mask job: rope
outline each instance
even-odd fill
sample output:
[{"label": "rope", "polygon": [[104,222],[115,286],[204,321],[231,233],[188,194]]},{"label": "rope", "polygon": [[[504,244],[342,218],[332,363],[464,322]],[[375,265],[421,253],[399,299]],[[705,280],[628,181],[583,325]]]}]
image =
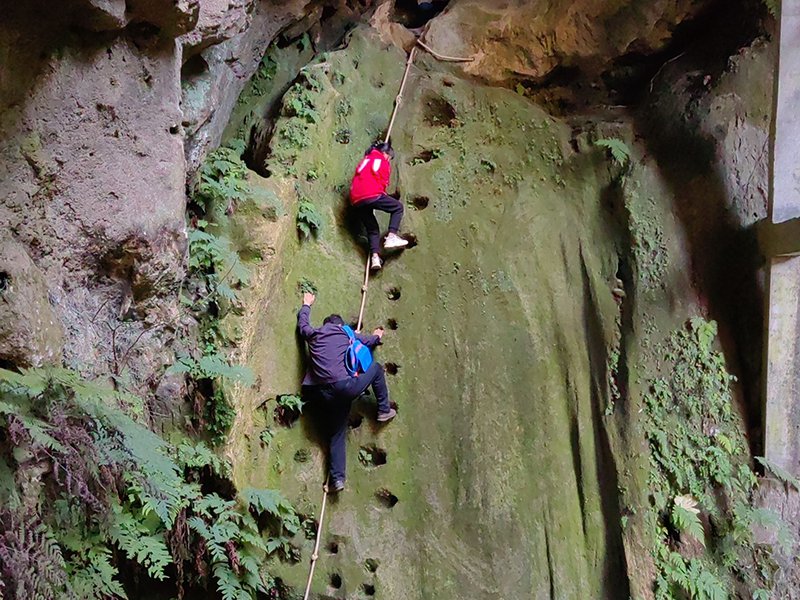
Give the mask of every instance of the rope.
[{"label": "rope", "polygon": [[[308,578],[303,600],[308,600],[313,579],[316,563],[319,557],[319,550],[324,522],[325,511],[327,503],[329,476],[323,486],[323,494],[314,550],[311,556]],[[402,103],[404,90],[416,51],[415,45],[409,53],[399,91],[395,99],[393,112],[385,135],[384,142],[388,142],[400,107]],[[361,290],[361,301],[356,331],[360,332],[362,327],[370,275],[370,267],[371,255],[368,253],[365,267],[364,280]],[[416,43],[439,60],[451,62],[469,62],[475,58],[460,58],[441,55],[433,50],[418,39]]]},{"label": "rope", "polygon": [[401,83],[400,89],[395,99],[394,107],[385,138],[384,143],[389,141],[390,137],[399,108],[402,103],[403,92],[411,66],[413,62],[416,50],[416,46],[412,48],[407,59],[404,74]]},{"label": "rope", "polygon": [[361,301],[356,332],[360,332],[363,322],[363,317],[365,308],[370,272],[370,263],[371,257],[368,252],[365,270],[364,282],[361,289]]},{"label": "rope", "polygon": [[471,62],[476,59],[473,57],[454,57],[441,54],[435,51],[423,42],[422,39],[418,39],[417,44],[428,52],[436,58],[441,61],[450,62]]},{"label": "rope", "polygon": [[304,595],[304,600],[308,600],[314,573],[316,563],[319,556],[319,550],[326,506],[328,493],[328,477],[323,487],[323,495],[320,516],[317,529],[315,545],[311,558],[309,573],[306,587]]}]

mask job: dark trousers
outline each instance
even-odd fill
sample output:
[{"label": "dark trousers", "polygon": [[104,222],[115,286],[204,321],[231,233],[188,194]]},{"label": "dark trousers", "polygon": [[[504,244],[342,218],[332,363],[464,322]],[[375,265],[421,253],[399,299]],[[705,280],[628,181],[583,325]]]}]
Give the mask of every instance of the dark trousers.
[{"label": "dark trousers", "polygon": [[390,219],[388,231],[392,233],[398,233],[403,215],[404,211],[403,204],[398,200],[385,194],[374,198],[365,200],[358,202],[355,206],[359,217],[366,229],[371,253],[378,253],[380,250],[380,230],[378,222],[373,211],[378,210],[389,213]]},{"label": "dark trousers", "polygon": [[330,481],[345,481],[346,462],[346,438],[352,402],[372,385],[377,401],[379,414],[388,412],[390,407],[385,375],[382,365],[374,361],[368,370],[357,377],[352,377],[329,384],[324,384],[316,387],[322,404],[323,417],[327,424],[327,431],[330,442]]}]

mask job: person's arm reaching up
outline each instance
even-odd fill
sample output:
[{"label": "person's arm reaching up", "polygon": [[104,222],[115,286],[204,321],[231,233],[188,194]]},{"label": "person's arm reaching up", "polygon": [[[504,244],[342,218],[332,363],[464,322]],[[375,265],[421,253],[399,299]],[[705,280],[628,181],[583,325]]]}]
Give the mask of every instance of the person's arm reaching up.
[{"label": "person's arm reaching up", "polygon": [[311,293],[303,293],[303,305],[299,311],[297,317],[298,329],[301,336],[305,339],[309,338],[316,332],[315,328],[310,325],[310,316],[311,306],[315,300],[315,295]]},{"label": "person's arm reaching up", "polygon": [[372,335],[368,335],[356,334],[357,338],[364,344],[369,348],[372,349],[376,346],[382,343],[381,340],[384,330],[383,328],[378,328],[373,331]]}]

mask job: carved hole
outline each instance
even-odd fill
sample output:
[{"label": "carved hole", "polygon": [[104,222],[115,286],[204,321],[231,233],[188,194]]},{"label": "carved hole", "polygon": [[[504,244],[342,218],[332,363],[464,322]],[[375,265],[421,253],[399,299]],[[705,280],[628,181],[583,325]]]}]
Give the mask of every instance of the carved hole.
[{"label": "carved hole", "polygon": [[390,375],[396,375],[400,369],[400,365],[397,364],[392,362],[387,362],[384,366],[385,371]]},{"label": "carved hole", "polygon": [[393,318],[389,318],[387,321],[387,328],[391,330],[397,330],[399,326],[397,320]]},{"label": "carved hole", "polygon": [[423,210],[429,206],[430,200],[427,196],[416,196],[411,201],[412,206],[417,210]]},{"label": "carved hole", "polygon": [[371,558],[367,558],[365,561],[365,567],[367,571],[371,573],[375,573],[379,566],[379,560]]},{"label": "carved hole", "polygon": [[406,250],[413,248],[418,244],[417,236],[412,233],[404,233],[399,236],[409,242],[405,247]]},{"label": "carved hole", "polygon": [[371,584],[366,583],[362,584],[362,590],[366,596],[374,596],[375,594],[375,586],[372,584]]},{"label": "carved hole", "polygon": [[452,127],[457,124],[457,114],[455,108],[445,99],[441,97],[434,97],[427,101],[425,111],[425,119],[428,124],[434,126],[445,126]]},{"label": "carved hole", "polygon": [[395,301],[400,299],[401,295],[401,291],[400,287],[391,287],[387,292],[387,296],[389,300]]},{"label": "carved hole", "polygon": [[341,588],[342,584],[342,579],[340,574],[336,573],[332,573],[330,576],[330,583],[331,587],[337,589]]},{"label": "carved hole", "polygon": [[387,508],[393,508],[399,501],[398,497],[385,488],[382,488],[376,492],[376,497],[381,504]]},{"label": "carved hole", "polygon": [[366,466],[381,466],[387,464],[387,453],[385,449],[380,448],[373,444],[361,446],[359,453],[359,461]]}]

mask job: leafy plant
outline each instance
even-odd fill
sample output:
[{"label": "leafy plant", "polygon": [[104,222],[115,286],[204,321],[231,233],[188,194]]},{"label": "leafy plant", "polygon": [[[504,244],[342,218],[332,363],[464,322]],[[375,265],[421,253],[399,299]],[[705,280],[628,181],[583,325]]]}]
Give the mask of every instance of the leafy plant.
[{"label": "leafy plant", "polygon": [[699,509],[696,508],[697,502],[690,496],[677,496],[674,500],[671,515],[672,522],[678,531],[685,533],[689,535],[705,546],[705,539],[703,527],[699,517]]},{"label": "leafy plant", "polygon": [[[268,592],[275,582],[260,569],[273,537],[281,538],[280,549],[296,557],[286,537],[299,531],[299,520],[290,504],[279,494],[265,490],[249,493],[247,505],[212,494],[203,494],[198,483],[190,481],[206,468],[221,476],[231,468],[204,445],[183,441],[174,447],[128,417],[115,405],[121,393],[103,384],[83,380],[77,373],[64,369],[27,369],[19,373],[0,369],[0,394],[3,410],[0,420],[0,444],[13,443],[15,457],[23,447],[28,455],[49,463],[43,483],[47,488],[43,496],[58,498],[55,502],[42,505],[42,521],[19,516],[19,490],[2,488],[0,516],[0,571],[5,590],[17,598],[56,597],[89,599],[126,598],[125,591],[119,581],[115,546],[141,569],[141,576],[166,581],[166,568],[176,566],[178,596],[183,588],[183,561],[191,559],[199,570],[207,561],[221,596],[227,599],[251,598],[257,591]],[[251,513],[268,513],[274,522],[263,531]],[[73,447],[78,441],[83,462],[73,455]],[[200,544],[202,552],[191,553],[189,547]],[[12,468],[2,458],[0,468]],[[2,455],[12,455],[5,447]],[[15,465],[19,470],[28,462]]]},{"label": "leafy plant", "polygon": [[244,142],[237,139],[228,146],[221,147],[213,151],[202,164],[199,173],[199,177],[193,198],[202,204],[206,211],[211,211],[216,207],[223,207],[228,211],[238,202],[242,202],[248,198],[251,191],[247,179],[248,170],[241,158],[244,148]]},{"label": "leafy plant", "polygon": [[302,293],[311,293],[316,295],[318,292],[317,288],[313,281],[309,279],[304,277],[298,281],[298,290]]},{"label": "leafy plant", "polygon": [[238,295],[234,288],[248,284],[250,277],[250,271],[242,262],[237,252],[232,249],[230,240],[223,236],[218,237],[204,229],[209,225],[206,221],[200,220],[197,228],[190,230],[188,235],[189,243],[189,268],[192,273],[203,280],[207,293],[199,299],[205,304],[219,297],[236,304],[239,300]]},{"label": "leafy plant", "polygon": [[225,379],[235,382],[240,382],[246,386],[253,385],[254,377],[252,370],[248,367],[240,365],[231,365],[225,357],[216,353],[203,356],[196,360],[189,356],[180,356],[176,362],[167,371],[174,374],[186,373],[195,380],[206,379],[214,380]]},{"label": "leafy plant", "polygon": [[604,138],[593,142],[597,146],[606,149],[609,153],[616,164],[621,167],[626,167],[631,159],[631,152],[625,141],[615,138]]},{"label": "leafy plant", "polygon": [[284,409],[301,413],[304,403],[300,396],[292,394],[285,394],[277,397],[276,399],[278,406]]},{"label": "leafy plant", "polygon": [[304,403],[300,396],[292,394],[278,395],[276,399],[275,417],[278,422],[287,427],[292,425],[301,415]]},{"label": "leafy plant", "polygon": [[259,437],[260,442],[265,446],[268,446],[274,438],[274,433],[270,428],[265,428],[260,432]]},{"label": "leafy plant", "polygon": [[[660,350],[662,375],[653,379],[644,398],[645,432],[649,444],[651,465],[649,483],[652,501],[647,517],[653,539],[653,554],[658,574],[654,596],[659,600],[728,598],[737,573],[752,564],[754,543],[751,525],[758,516],[752,505],[752,495],[757,481],[747,461],[746,444],[737,414],[732,407],[731,384],[735,379],[726,371],[724,357],[713,348],[717,331],[715,323],[695,316],[671,335]],[[693,537],[708,548],[701,557],[685,557],[674,550],[670,529]],[[702,506],[711,524],[710,535],[707,540],[699,516],[698,502]],[[767,575],[748,581],[753,589],[769,586]]]},{"label": "leafy plant", "polygon": [[321,216],[313,203],[307,199],[303,198],[299,201],[296,221],[298,230],[306,239],[317,232],[321,226],[322,222]]},{"label": "leafy plant", "polygon": [[781,4],[780,0],[764,0],[764,3],[768,10],[771,16],[775,18],[779,18],[780,12]]},{"label": "leafy plant", "polygon": [[795,490],[800,491],[800,480],[789,472],[773,462],[763,457],[755,457],[758,462],[766,469],[771,472],[774,476],[786,486],[795,488]]}]

